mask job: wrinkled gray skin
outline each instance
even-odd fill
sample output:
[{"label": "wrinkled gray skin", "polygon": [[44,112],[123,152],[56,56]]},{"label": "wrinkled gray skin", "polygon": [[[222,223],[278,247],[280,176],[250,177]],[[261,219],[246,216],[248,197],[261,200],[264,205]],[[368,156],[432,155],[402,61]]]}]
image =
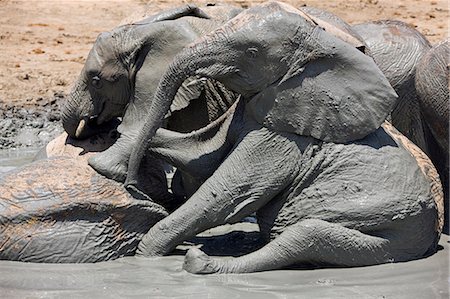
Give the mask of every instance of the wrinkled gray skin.
[{"label": "wrinkled gray skin", "polygon": [[448,39],[437,44],[423,56],[417,67],[415,82],[421,111],[424,119],[434,138],[430,138],[430,143],[434,141],[434,146],[430,146],[430,156],[438,171],[444,188],[444,192],[446,212],[444,232],[449,233],[449,134],[449,67],[450,47]]},{"label": "wrinkled gray skin", "polygon": [[300,7],[299,10],[303,12],[315,22],[319,26],[323,28],[341,39],[357,48],[364,53],[370,56],[370,52],[363,38],[347,23],[336,15],[324,10],[313,7],[304,6],[306,7]]},{"label": "wrinkled gray skin", "polygon": [[[96,155],[89,160],[89,164],[98,172],[117,181],[123,181],[126,177],[112,175],[111,169],[116,169],[121,166],[118,161],[127,160],[133,147],[133,138],[142,125],[160,78],[175,55],[186,45],[202,35],[214,29],[239,12],[239,9],[229,6],[207,7],[200,9],[191,5],[165,11],[136,23],[121,26],[109,32],[102,33],[97,39],[87,58],[85,65],[63,110],[63,125],[70,137],[82,139],[102,131],[108,127],[107,123],[116,117],[124,117],[118,130],[120,135],[116,143],[105,151]],[[185,132],[200,128],[216,118],[229,108],[235,99],[235,96],[218,83],[194,77],[188,79],[179,91],[171,108],[171,116],[166,125],[170,129]],[[211,17],[206,13],[211,13]]]},{"label": "wrinkled gray skin", "polygon": [[398,95],[398,100],[391,114],[391,122],[398,130],[428,154],[429,152],[429,146],[427,143],[427,129],[422,118],[415,86],[415,78],[416,68],[423,55],[431,48],[430,44],[422,34],[402,21],[388,20],[384,20],[359,24],[352,27],[364,40],[370,50],[370,54],[374,59],[377,65],[386,77]]},{"label": "wrinkled gray skin", "polygon": [[[271,241],[260,250],[242,257],[226,261],[212,260],[197,249],[189,251],[183,268],[194,273],[252,272],[279,268],[299,263],[313,263],[344,266],[358,266],[414,259],[435,252],[441,226],[438,218],[441,190],[432,166],[419,149],[414,157],[400,141],[404,136],[391,137],[380,125],[391,110],[396,100],[395,92],[372,60],[350,45],[329,34],[301,16],[293,7],[278,3],[268,3],[247,10],[220,28],[189,46],[177,56],[160,82],[149,112],[147,121],[139,135],[139,143],[131,155],[126,183],[128,190],[135,190],[138,166],[147,149],[160,155],[194,176],[208,178],[185,204],[150,229],[139,245],[138,253],[149,256],[166,254],[183,241],[206,229],[225,223],[232,223],[256,211],[262,233]],[[184,136],[160,130],[155,137],[155,132],[160,127],[178,88],[184,80],[194,74],[215,78],[242,96],[234,112],[229,112],[221,119],[201,130]],[[173,155],[170,148],[175,145],[185,145],[187,156]],[[181,139],[174,144],[160,139],[162,132]]]},{"label": "wrinkled gray skin", "polygon": [[95,172],[87,163],[87,158],[96,152],[105,150],[117,140],[109,134],[103,133],[84,140],[73,140],[64,133],[47,145],[47,154],[50,158],[42,159],[10,172],[0,178],[0,259],[27,262],[54,263],[77,263],[106,261],[134,254],[141,239],[151,226],[167,215],[167,210],[160,204],[167,204],[169,197],[165,175],[161,163],[155,159],[147,159],[145,166],[140,168],[140,177],[147,177],[148,183],[143,185],[145,192],[155,201],[140,200],[133,198],[122,185]]},{"label": "wrinkled gray skin", "polygon": [[[425,152],[429,156],[439,173],[444,190],[444,196],[446,200],[445,206],[448,207],[448,86],[447,82],[448,72],[446,68],[448,61],[443,45],[440,54],[433,54],[436,50],[430,51],[431,45],[421,33],[401,21],[385,20],[359,24],[351,27],[363,38],[370,50],[370,54],[374,59],[377,65],[383,72],[399,96],[398,101],[391,114],[391,122],[397,129]],[[444,232],[448,233],[448,210],[445,219]]]}]

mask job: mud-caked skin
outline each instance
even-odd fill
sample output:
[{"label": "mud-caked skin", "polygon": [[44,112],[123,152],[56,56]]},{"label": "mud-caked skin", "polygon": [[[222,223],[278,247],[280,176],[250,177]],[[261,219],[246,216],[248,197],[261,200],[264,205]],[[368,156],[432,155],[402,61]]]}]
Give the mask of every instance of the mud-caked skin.
[{"label": "mud-caked skin", "polygon": [[398,130],[428,154],[430,145],[426,142],[429,134],[422,117],[419,105],[415,83],[415,78],[416,68],[423,55],[432,47],[424,36],[418,31],[403,22],[394,20],[382,20],[353,25],[352,29],[358,33],[364,40],[370,50],[370,54],[374,59],[377,65],[386,77],[398,95],[399,96],[391,114],[391,122]]},{"label": "mud-caked skin", "polygon": [[[448,204],[448,117],[449,113],[448,102],[449,93],[448,82],[448,41],[444,41],[431,49],[431,45],[421,33],[401,21],[384,20],[365,23],[352,26],[353,30],[363,37],[365,42],[370,49],[370,54],[383,72],[399,96],[398,100],[391,114],[391,121],[394,126],[427,154],[439,172],[444,191],[444,196]],[[448,233],[448,212],[446,212],[444,231]]]},{"label": "mud-caked skin", "polygon": [[168,214],[162,206],[154,202],[134,199],[120,184],[96,173],[86,162],[69,157],[60,156],[38,161],[8,173],[0,179],[0,259],[28,262],[67,263],[97,262],[115,259],[123,256],[134,255],[140,240],[150,227]]},{"label": "mud-caked skin", "polygon": [[362,37],[358,34],[356,30],[339,17],[327,11],[313,7],[307,6],[298,8],[300,12],[304,12],[307,18],[311,18],[312,21],[325,30],[336,36],[357,48],[364,53],[369,54],[370,50],[368,49],[367,45]]},{"label": "mud-caked skin", "polygon": [[437,44],[423,56],[416,70],[415,82],[420,106],[422,114],[427,126],[431,132],[429,142],[435,145],[430,148],[430,156],[438,171],[444,188],[444,192],[446,212],[446,219],[444,231],[449,233],[449,134],[449,88],[450,43],[448,39]]},{"label": "mud-caked skin", "polygon": [[[395,92],[371,58],[365,55],[354,46],[325,31],[294,8],[282,3],[270,2],[249,9],[188,47],[178,55],[162,78],[150,107],[147,120],[138,137],[139,142],[131,155],[126,183],[128,190],[136,190],[140,160],[148,151],[167,160],[205,182],[183,205],[150,229],[139,244],[138,253],[147,256],[167,254],[183,241],[206,229],[225,223],[232,223],[257,211],[261,230],[270,242],[258,251],[242,257],[225,261],[214,260],[195,249],[186,255],[184,269],[195,273],[263,271],[300,263],[312,263],[343,266],[357,266],[415,259],[435,252],[442,225],[442,190],[433,166],[423,153],[411,144],[406,145],[402,135],[381,124],[392,109],[397,99]],[[201,130],[188,134],[182,134],[159,129],[179,86],[193,74],[214,78],[242,96],[239,102],[225,115]],[[187,148],[183,155],[173,150],[177,146]]]},{"label": "mud-caked skin", "polygon": [[[160,255],[168,253],[178,244],[204,230],[225,223],[232,223],[256,211],[261,232],[268,243],[265,247],[246,256],[225,261],[211,259],[198,250],[191,250],[186,256],[184,268],[192,273],[208,273],[249,272],[269,270],[300,263],[346,266],[357,266],[411,260],[435,253],[443,223],[443,203],[442,190],[436,170],[423,152],[387,123],[364,139],[344,144],[327,143],[313,138],[294,134],[273,132],[262,126],[246,113],[244,103],[239,103],[234,113],[229,112],[221,122],[191,134],[181,134],[159,129],[152,141],[150,151],[199,178],[203,177],[207,180],[183,206],[151,228],[140,244],[138,254],[149,255]],[[215,136],[203,142],[197,142],[213,132]],[[180,150],[184,147],[192,148],[188,156]],[[202,167],[207,160],[209,168]]]},{"label": "mud-caked skin", "polygon": [[[120,135],[115,144],[106,150],[90,158],[89,164],[100,173],[121,182],[126,178],[118,174],[126,172],[120,162],[128,159],[133,147],[135,134],[142,125],[160,78],[165,71],[173,57],[185,46],[199,37],[216,28],[241,10],[231,6],[205,7],[201,9],[193,5],[184,6],[164,11],[145,19],[120,26],[111,31],[100,34],[89,54],[84,67],[70,94],[62,112],[62,117],[64,128],[70,137],[81,139],[94,135],[103,129],[110,120],[116,117],[124,117],[118,130]],[[230,107],[236,97],[219,83],[194,76],[187,80],[179,90],[171,109],[171,117],[165,125],[172,130],[186,132],[200,128],[215,119]]]}]

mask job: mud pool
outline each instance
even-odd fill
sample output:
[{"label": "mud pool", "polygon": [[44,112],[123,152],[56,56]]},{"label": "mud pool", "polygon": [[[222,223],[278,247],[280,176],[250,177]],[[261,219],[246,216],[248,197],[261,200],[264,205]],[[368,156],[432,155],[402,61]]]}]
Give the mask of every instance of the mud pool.
[{"label": "mud pool", "polygon": [[[209,253],[219,252],[220,255],[228,255],[227,245],[237,246],[240,252],[247,252],[258,243],[256,223],[241,223],[232,226],[227,225],[202,234],[190,243],[180,247],[175,255],[150,259],[129,257],[113,261],[94,264],[40,264],[0,261],[0,298],[7,298],[158,298],[449,298],[449,274],[450,236],[442,235],[440,243],[441,249],[431,257],[410,262],[366,267],[305,270],[283,270],[250,274],[234,274],[201,276],[189,274],[181,269],[185,248],[196,244],[203,244],[203,249]],[[15,168],[32,161],[37,150],[0,150],[0,175]]]}]

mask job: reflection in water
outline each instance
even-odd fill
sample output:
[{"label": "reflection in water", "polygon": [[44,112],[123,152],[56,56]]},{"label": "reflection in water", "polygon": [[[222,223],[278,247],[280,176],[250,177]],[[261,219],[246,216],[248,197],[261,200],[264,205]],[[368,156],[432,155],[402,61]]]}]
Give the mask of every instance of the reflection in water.
[{"label": "reflection in water", "polygon": [[[126,298],[132,297],[145,298],[311,298],[426,298],[448,298],[448,269],[449,237],[443,234],[440,244],[445,248],[429,258],[403,263],[345,269],[291,270],[274,271],[250,274],[218,275],[203,276],[186,273],[181,268],[183,259],[181,255],[153,258],[128,257],[112,261],[93,264],[40,264],[0,261],[0,298]],[[31,161],[36,150],[0,151],[0,174]],[[204,237],[200,237],[196,240],[209,241]]]}]

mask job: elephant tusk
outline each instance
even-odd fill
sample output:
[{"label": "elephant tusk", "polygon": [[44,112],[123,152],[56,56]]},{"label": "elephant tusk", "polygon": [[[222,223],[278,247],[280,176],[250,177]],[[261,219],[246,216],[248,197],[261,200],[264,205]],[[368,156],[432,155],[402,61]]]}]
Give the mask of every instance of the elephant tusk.
[{"label": "elephant tusk", "polygon": [[83,117],[79,123],[79,124],[76,130],[75,135],[76,138],[80,138],[80,137],[82,134],[85,128],[86,124],[86,121]]}]

